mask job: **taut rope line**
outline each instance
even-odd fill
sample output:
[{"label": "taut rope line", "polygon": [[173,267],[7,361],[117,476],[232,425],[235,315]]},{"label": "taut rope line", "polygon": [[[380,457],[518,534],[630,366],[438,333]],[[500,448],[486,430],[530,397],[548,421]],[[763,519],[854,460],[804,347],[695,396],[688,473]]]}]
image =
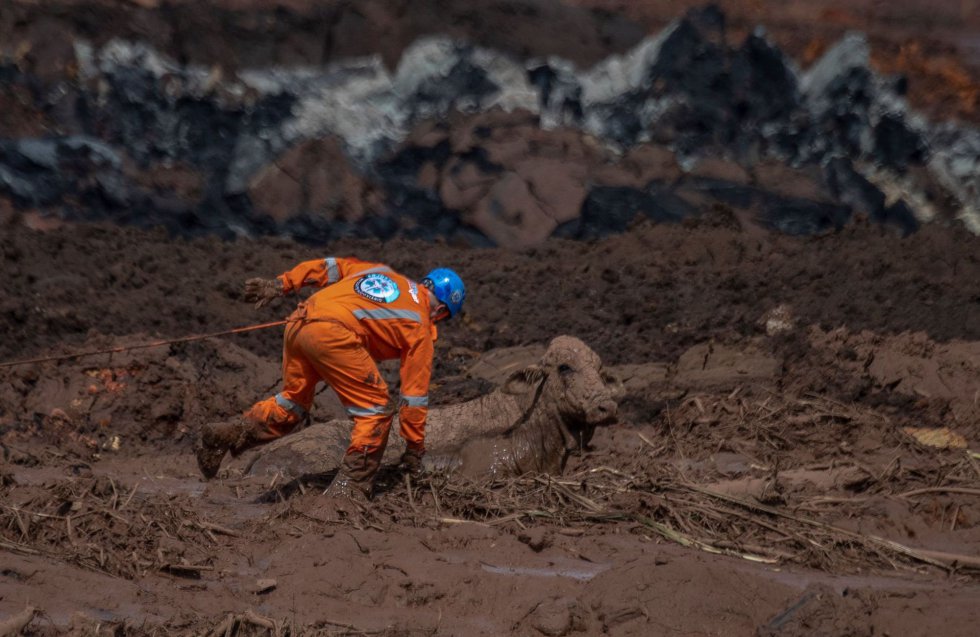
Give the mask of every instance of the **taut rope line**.
[{"label": "taut rope line", "polygon": [[150,348],[179,343],[189,342],[229,335],[243,333],[285,325],[289,320],[281,320],[272,322],[253,325],[212,333],[194,335],[172,339],[159,340],[130,346],[123,346],[64,355],[50,356],[18,361],[0,363],[0,369],[5,368],[44,362],[58,361],[75,359],[93,355],[124,352],[133,350]]}]

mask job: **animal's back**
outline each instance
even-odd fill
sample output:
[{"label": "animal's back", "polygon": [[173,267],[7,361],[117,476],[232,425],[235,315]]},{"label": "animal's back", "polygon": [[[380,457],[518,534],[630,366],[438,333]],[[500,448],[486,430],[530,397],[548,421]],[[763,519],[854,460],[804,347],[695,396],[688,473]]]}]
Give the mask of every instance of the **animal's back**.
[{"label": "animal's back", "polygon": [[[461,447],[475,438],[500,436],[507,432],[521,417],[522,409],[515,397],[498,390],[487,395],[459,404],[430,408],[426,426],[427,461],[440,466],[452,465]],[[263,474],[280,472],[291,477],[332,472],[338,468],[349,445],[352,424],[345,420],[332,420],[313,425],[276,441],[261,449],[246,470],[249,474]],[[398,433],[399,424],[397,416],[393,422],[388,444],[383,460],[383,464],[395,464],[406,447],[404,441]]]}]

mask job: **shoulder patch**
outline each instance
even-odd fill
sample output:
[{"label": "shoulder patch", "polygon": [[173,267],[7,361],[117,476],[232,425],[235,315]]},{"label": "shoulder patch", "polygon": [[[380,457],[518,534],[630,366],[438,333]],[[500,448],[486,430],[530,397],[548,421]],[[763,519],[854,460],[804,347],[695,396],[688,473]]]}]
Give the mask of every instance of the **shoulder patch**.
[{"label": "shoulder patch", "polygon": [[372,273],[358,279],[354,286],[354,290],[360,295],[373,301],[379,303],[389,303],[394,301],[400,297],[400,289],[394,280],[384,274],[376,273]]}]

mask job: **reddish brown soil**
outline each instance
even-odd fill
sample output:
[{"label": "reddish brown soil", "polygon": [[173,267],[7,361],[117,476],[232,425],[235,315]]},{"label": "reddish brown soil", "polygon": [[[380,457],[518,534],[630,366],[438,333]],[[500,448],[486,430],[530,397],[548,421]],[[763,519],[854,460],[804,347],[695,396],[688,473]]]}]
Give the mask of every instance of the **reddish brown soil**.
[{"label": "reddish brown soil", "polygon": [[[386,469],[375,501],[365,509],[322,497],[328,475],[286,484],[277,476],[244,477],[246,458],[234,461],[216,483],[200,482],[190,448],[199,425],[235,412],[274,389],[278,373],[278,331],[0,370],[0,622],[30,605],[41,609],[26,634],[123,634],[458,635],[540,634],[925,635],[973,635],[980,615],[976,562],[934,553],[980,556],[980,464],[962,448],[937,449],[916,443],[903,427],[947,428],[974,450],[980,449],[980,258],[980,238],[934,224],[906,239],[861,224],[830,237],[794,238],[744,229],[724,216],[686,227],[641,225],[624,235],[589,244],[552,240],[534,251],[475,250],[412,242],[351,242],[316,250],[284,241],[236,242],[171,240],[163,234],[89,225],[38,232],[15,225],[3,229],[2,359],[126,344],[238,326],[282,316],[291,303],[257,312],[239,300],[244,277],[277,273],[300,259],[331,253],[383,259],[413,274],[440,262],[458,266],[470,284],[467,314],[442,332],[433,395],[442,404],[488,390],[502,360],[534,359],[534,351],[499,349],[541,343],[562,332],[585,338],[627,382],[620,423],[601,430],[557,481],[540,475],[488,485],[434,477],[411,484]],[[317,418],[333,415],[327,391],[318,398]]]},{"label": "reddish brown soil", "polygon": [[[25,608],[37,608],[26,635],[976,635],[980,613],[980,238],[938,222],[903,240],[889,229],[857,223],[831,235],[795,239],[744,226],[725,211],[682,226],[637,225],[624,235],[586,244],[554,239],[525,253],[416,242],[344,241],[317,249],[287,241],[174,240],[164,233],[100,226],[62,226],[0,206],[0,361],[142,343],[272,320],[288,313],[292,299],[258,312],[240,301],[244,278],[276,274],[302,259],[340,253],[382,260],[415,275],[441,263],[457,267],[471,286],[465,316],[441,331],[432,396],[436,404],[462,401],[492,388],[502,362],[533,361],[535,348],[562,332],[585,339],[627,383],[619,423],[600,430],[561,476],[532,476],[488,485],[435,476],[408,483],[388,468],[369,507],[324,498],[327,475],[286,483],[278,476],[243,476],[248,456],[232,462],[216,482],[200,482],[190,448],[201,424],[239,412],[278,384],[278,330],[0,370],[0,635]],[[579,0],[583,13],[567,12],[555,2],[450,1],[342,2],[223,0],[209,5],[151,0],[41,3],[19,0],[0,10],[0,42],[17,63],[51,82],[71,71],[70,36],[143,38],[183,61],[224,65],[322,63],[343,56],[380,51],[390,63],[417,36],[452,21],[453,33],[521,55],[558,54],[586,65],[631,46],[696,2]],[[849,28],[868,30],[879,70],[910,75],[910,99],[931,116],[979,120],[976,2],[722,2],[735,41],[761,21],[778,44],[805,65]],[[31,86],[0,96],[0,136],[41,135],[52,124],[29,107]],[[154,188],[196,190],[177,168],[171,176],[148,175]],[[912,438],[913,428],[932,430],[948,447],[926,446]],[[329,390],[317,397],[317,419],[337,414]]]}]

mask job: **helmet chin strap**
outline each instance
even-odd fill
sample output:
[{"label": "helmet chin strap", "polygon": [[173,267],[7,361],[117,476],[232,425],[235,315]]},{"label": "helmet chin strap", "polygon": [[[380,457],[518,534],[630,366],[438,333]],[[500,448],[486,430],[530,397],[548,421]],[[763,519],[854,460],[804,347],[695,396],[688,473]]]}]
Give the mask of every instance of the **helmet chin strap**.
[{"label": "helmet chin strap", "polygon": [[445,304],[439,302],[438,306],[433,309],[430,315],[432,321],[437,322],[447,319],[450,317],[449,311]]},{"label": "helmet chin strap", "polygon": [[430,303],[430,318],[434,323],[445,319],[449,317],[449,310],[445,303],[441,302],[435,295],[428,285],[424,285],[424,289],[428,292]]}]

